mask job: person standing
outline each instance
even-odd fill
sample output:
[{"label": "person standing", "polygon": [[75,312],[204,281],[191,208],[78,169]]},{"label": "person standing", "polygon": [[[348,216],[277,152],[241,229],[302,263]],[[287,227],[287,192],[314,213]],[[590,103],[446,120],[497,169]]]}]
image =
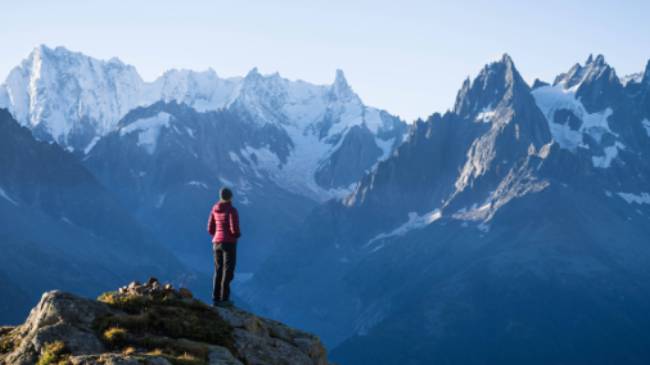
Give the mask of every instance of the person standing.
[{"label": "person standing", "polygon": [[231,190],[223,187],[220,191],[220,199],[213,207],[210,213],[208,224],[208,232],[212,237],[215,270],[213,278],[213,306],[232,307],[233,303],[230,299],[230,284],[234,277],[236,261],[237,242],[239,237],[241,236],[239,222],[238,211],[232,204],[233,195]]}]

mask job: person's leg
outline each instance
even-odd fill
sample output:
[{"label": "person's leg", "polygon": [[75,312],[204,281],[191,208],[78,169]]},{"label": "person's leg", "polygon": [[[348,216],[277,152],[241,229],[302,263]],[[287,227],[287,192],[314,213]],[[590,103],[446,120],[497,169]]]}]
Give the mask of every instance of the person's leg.
[{"label": "person's leg", "polygon": [[235,268],[236,264],[236,243],[227,243],[223,244],[224,258],[224,267],[225,275],[224,273],[222,288],[223,288],[222,295],[222,300],[226,301],[230,300],[230,284],[234,277]]},{"label": "person's leg", "polygon": [[222,299],[222,287],[224,263],[224,252],[221,247],[222,245],[213,244],[213,249],[215,269],[213,277],[213,303],[219,303]]}]

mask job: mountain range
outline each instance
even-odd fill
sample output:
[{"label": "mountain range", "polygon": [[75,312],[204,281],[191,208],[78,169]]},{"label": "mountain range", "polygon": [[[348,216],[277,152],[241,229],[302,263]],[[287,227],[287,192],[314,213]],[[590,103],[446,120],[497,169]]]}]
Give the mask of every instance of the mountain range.
[{"label": "mountain range", "polygon": [[354,192],[343,199],[320,205],[306,219],[306,223],[292,232],[286,242],[245,287],[246,297],[259,311],[318,332],[333,349],[332,358],[342,363],[556,364],[645,363],[650,359],[650,311],[650,221],[650,138],[649,121],[650,63],[642,78],[623,84],[602,56],[593,57],[558,76],[552,85],[537,81],[532,89],[526,84],[508,55],[484,67],[475,79],[464,81],[452,110],[414,123],[405,142],[374,170],[364,176]]},{"label": "mountain range", "polygon": [[233,186],[240,203],[243,222],[257,222],[249,228],[244,225],[244,241],[250,242],[251,249],[243,253],[240,263],[249,272],[274,248],[268,241],[269,232],[281,231],[298,223],[311,208],[325,200],[348,193],[363,174],[388,155],[403,140],[407,124],[384,111],[364,105],[348,84],[342,71],[338,70],[331,86],[284,79],[277,74],[263,76],[254,68],[245,77],[219,78],[214,71],[170,70],[153,82],[144,82],[134,68],[116,59],[102,61],[59,47],[39,46],[11,72],[0,90],[0,107],[6,107],[20,124],[30,129],[37,139],[56,143],[77,156],[85,167],[171,250],[189,266],[209,271],[211,266],[203,222],[221,186]]},{"label": "mountain range", "polygon": [[[245,77],[221,78],[213,71],[171,70],[153,82],[144,82],[133,68],[116,59],[102,61],[64,49],[39,46],[12,72],[0,89],[2,139],[0,201],[5,254],[0,277],[20,278],[0,285],[0,290],[16,293],[16,300],[0,301],[0,307],[19,314],[36,293],[54,286],[91,285],[97,280],[116,282],[126,275],[141,275],[146,269],[173,278],[211,270],[205,219],[220,186],[233,186],[242,219],[241,261],[237,294],[257,312],[318,334],[332,350],[331,357],[340,363],[555,364],[647,363],[650,359],[650,239],[650,61],[644,72],[620,78],[602,56],[591,57],[548,82],[537,80],[529,86],[507,54],[462,83],[453,108],[408,125],[387,112],[364,105],[338,70],[332,85],[315,85],[251,71]],[[50,271],[23,270],[30,265],[54,268]],[[73,269],[94,274],[82,277],[66,272]],[[120,266],[106,266],[118,257]]]}]

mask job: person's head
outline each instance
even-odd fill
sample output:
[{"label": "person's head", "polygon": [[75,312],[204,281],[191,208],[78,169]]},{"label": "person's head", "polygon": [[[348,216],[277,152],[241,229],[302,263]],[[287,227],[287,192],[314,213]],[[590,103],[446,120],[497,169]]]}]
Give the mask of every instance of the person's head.
[{"label": "person's head", "polygon": [[223,201],[231,201],[233,196],[233,195],[232,191],[228,188],[225,188],[225,187],[220,190],[220,199]]}]

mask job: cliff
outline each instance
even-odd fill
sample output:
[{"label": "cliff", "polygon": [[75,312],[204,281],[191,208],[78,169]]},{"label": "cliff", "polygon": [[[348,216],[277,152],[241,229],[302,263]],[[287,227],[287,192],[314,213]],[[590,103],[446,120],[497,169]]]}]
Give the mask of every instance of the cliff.
[{"label": "cliff", "polygon": [[133,283],[116,291],[103,294],[96,301],[59,291],[46,292],[36,307],[32,309],[25,323],[16,327],[0,327],[0,364],[24,365],[71,364],[78,365],[103,364],[128,365],[132,364],[187,365],[214,364],[232,365],[249,364],[304,364],[329,365],[325,349],[317,337],[236,308],[213,308],[193,298],[192,293],[185,289],[175,290],[170,284],[163,285],[151,278],[146,284]]}]

